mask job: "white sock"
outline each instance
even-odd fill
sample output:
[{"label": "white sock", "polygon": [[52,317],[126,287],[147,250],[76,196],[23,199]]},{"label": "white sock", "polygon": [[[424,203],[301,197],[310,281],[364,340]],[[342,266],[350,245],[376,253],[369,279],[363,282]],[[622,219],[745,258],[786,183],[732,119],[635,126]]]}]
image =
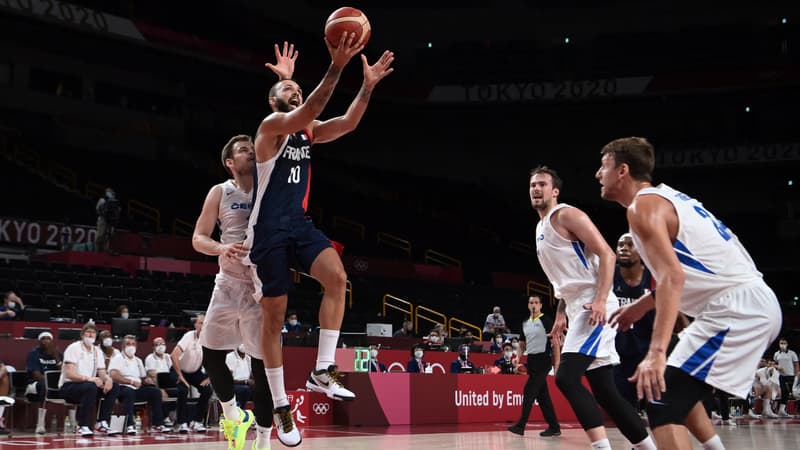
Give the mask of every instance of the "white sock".
[{"label": "white sock", "polygon": [[275,368],[265,368],[268,384],[273,401],[274,408],[289,405],[288,397],[285,391],[283,366]]},{"label": "white sock", "polygon": [[335,363],[335,352],[340,332],[338,330],[320,329],[318,348],[318,354],[316,364],[316,370],[327,370],[329,366]]},{"label": "white sock", "polygon": [[654,442],[650,436],[638,443],[633,445],[633,448],[637,450],[657,450],[657,448]]},{"label": "white sock", "polygon": [[258,425],[256,426],[257,432],[255,445],[255,449],[270,448],[270,440],[272,429],[272,427],[263,427]]},{"label": "white sock", "polygon": [[222,409],[224,417],[229,420],[234,421],[238,420],[239,416],[239,410],[236,405],[236,401],[235,397],[228,401],[224,401],[220,400],[220,402]]},{"label": "white sock", "polygon": [[0,417],[3,417],[5,406],[0,406]]},{"label": "white sock", "polygon": [[606,438],[600,440],[593,442],[592,442],[591,446],[593,450],[612,450],[612,448],[608,439]]},{"label": "white sock", "polygon": [[700,444],[704,450],[725,450],[725,447],[718,435],[716,435],[704,443]]}]

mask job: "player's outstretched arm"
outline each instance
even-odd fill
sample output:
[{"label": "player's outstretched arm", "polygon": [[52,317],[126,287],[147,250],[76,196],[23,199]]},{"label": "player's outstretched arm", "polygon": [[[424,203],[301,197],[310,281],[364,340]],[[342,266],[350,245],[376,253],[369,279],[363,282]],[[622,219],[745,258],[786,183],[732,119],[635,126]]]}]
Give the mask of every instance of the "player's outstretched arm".
[{"label": "player's outstretched arm", "polygon": [[192,246],[197,252],[212,256],[224,255],[227,258],[237,260],[243,258],[247,253],[247,248],[240,242],[227,244],[223,244],[211,238],[213,232],[216,225],[216,221],[219,215],[219,207],[222,191],[218,184],[210,189],[204,202],[203,208],[200,215],[197,220],[193,234],[192,241]]},{"label": "player's outstretched arm", "polygon": [[266,63],[265,66],[267,68],[277,75],[279,80],[284,80],[291,79],[293,75],[296,61],[300,52],[295,50],[294,45],[284,41],[282,51],[278,44],[274,44],[274,48],[276,60],[276,64]]},{"label": "player's outstretched arm", "polygon": [[277,112],[269,115],[262,122],[259,127],[257,139],[275,137],[293,133],[312,123],[324,109],[331,96],[338,82],[342,70],[352,57],[363,49],[363,45],[352,47],[355,33],[343,33],[338,46],[334,48],[325,40],[331,56],[331,62],[327,72],[320,83],[301,106],[288,113]]},{"label": "player's outstretched arm", "polygon": [[349,107],[345,114],[322,122],[316,121],[313,129],[314,143],[330,142],[354,130],[359,123],[365,112],[375,85],[394,70],[391,65],[394,60],[394,53],[386,50],[374,65],[369,65],[366,56],[361,55],[364,77],[364,81],[358,94]]}]

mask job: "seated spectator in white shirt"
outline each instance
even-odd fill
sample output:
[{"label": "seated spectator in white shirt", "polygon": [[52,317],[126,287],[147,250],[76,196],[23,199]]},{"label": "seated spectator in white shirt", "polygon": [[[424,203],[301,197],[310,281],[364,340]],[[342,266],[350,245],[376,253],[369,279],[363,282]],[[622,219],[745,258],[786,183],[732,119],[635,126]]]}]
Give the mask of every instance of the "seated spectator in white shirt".
[{"label": "seated spectator in white shirt", "polygon": [[137,433],[134,420],[134,402],[147,402],[151,408],[152,426],[151,430],[158,432],[169,432],[172,428],[164,427],[163,420],[162,395],[157,386],[157,380],[147,375],[142,360],[136,356],[137,346],[136,336],[126,335],[123,339],[123,351],[112,358],[109,365],[109,371],[113,380],[119,384],[119,397],[126,415],[126,434],[132,435]]},{"label": "seated spectator in white shirt", "polygon": [[71,403],[80,403],[77,413],[78,434],[85,437],[93,435],[90,425],[90,418],[99,397],[104,396],[100,406],[99,419],[95,427],[96,431],[110,435],[119,433],[110,429],[109,423],[112,409],[118,397],[119,387],[107,373],[103,353],[99,348],[94,346],[97,334],[97,329],[94,323],[88,323],[83,326],[81,333],[81,340],[71,344],[64,350],[63,367],[59,381],[59,387],[62,398]]},{"label": "seated spectator in white shirt", "polygon": [[483,330],[484,333],[492,334],[501,333],[506,333],[510,331],[506,325],[506,323],[499,306],[495,306],[492,313],[487,316]]},{"label": "seated spectator in white shirt", "polygon": [[244,347],[241,343],[236,350],[227,354],[226,359],[226,364],[231,372],[234,380],[234,394],[239,407],[245,410],[245,405],[252,397],[252,391],[251,387],[254,381],[252,377],[251,362],[251,357],[244,352]]},{"label": "seated spectator in white shirt", "polygon": [[[186,332],[174,349],[171,355],[173,366],[178,377],[177,396],[177,417],[175,422],[180,433],[188,433],[190,429],[197,432],[206,432],[207,428],[204,423],[209,401],[213,391],[208,377],[202,369],[203,351],[199,339],[203,324],[206,316],[200,313],[194,320],[194,330]],[[195,415],[191,424],[187,424],[187,403],[190,385],[195,387],[199,391],[200,396],[195,409]]]}]

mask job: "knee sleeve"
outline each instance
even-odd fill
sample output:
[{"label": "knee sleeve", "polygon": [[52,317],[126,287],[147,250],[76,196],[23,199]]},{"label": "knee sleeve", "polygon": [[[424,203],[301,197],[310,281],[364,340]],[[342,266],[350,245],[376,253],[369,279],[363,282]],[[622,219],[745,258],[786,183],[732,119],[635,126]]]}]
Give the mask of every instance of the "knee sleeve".
[{"label": "knee sleeve", "polygon": [[203,347],[203,365],[210,379],[214,390],[221,401],[228,401],[234,398],[233,379],[232,375],[225,361],[227,355],[230,351],[222,350],[216,350]]},{"label": "knee sleeve", "polygon": [[259,359],[251,357],[251,370],[254,378],[253,393],[254,412],[257,424],[266,427],[271,426],[273,419],[273,404],[270,390],[269,389],[263,361]]}]

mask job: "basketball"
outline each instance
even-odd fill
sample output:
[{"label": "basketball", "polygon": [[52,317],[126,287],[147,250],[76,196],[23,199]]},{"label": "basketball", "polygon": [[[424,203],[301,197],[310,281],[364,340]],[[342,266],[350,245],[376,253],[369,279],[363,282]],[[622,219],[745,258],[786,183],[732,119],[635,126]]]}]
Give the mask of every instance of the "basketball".
[{"label": "basketball", "polygon": [[366,45],[371,35],[371,26],[366,16],[361,10],[350,7],[343,7],[334,11],[328,18],[325,25],[325,37],[332,47],[336,48],[343,33],[355,33],[355,37],[353,41],[353,46]]}]

